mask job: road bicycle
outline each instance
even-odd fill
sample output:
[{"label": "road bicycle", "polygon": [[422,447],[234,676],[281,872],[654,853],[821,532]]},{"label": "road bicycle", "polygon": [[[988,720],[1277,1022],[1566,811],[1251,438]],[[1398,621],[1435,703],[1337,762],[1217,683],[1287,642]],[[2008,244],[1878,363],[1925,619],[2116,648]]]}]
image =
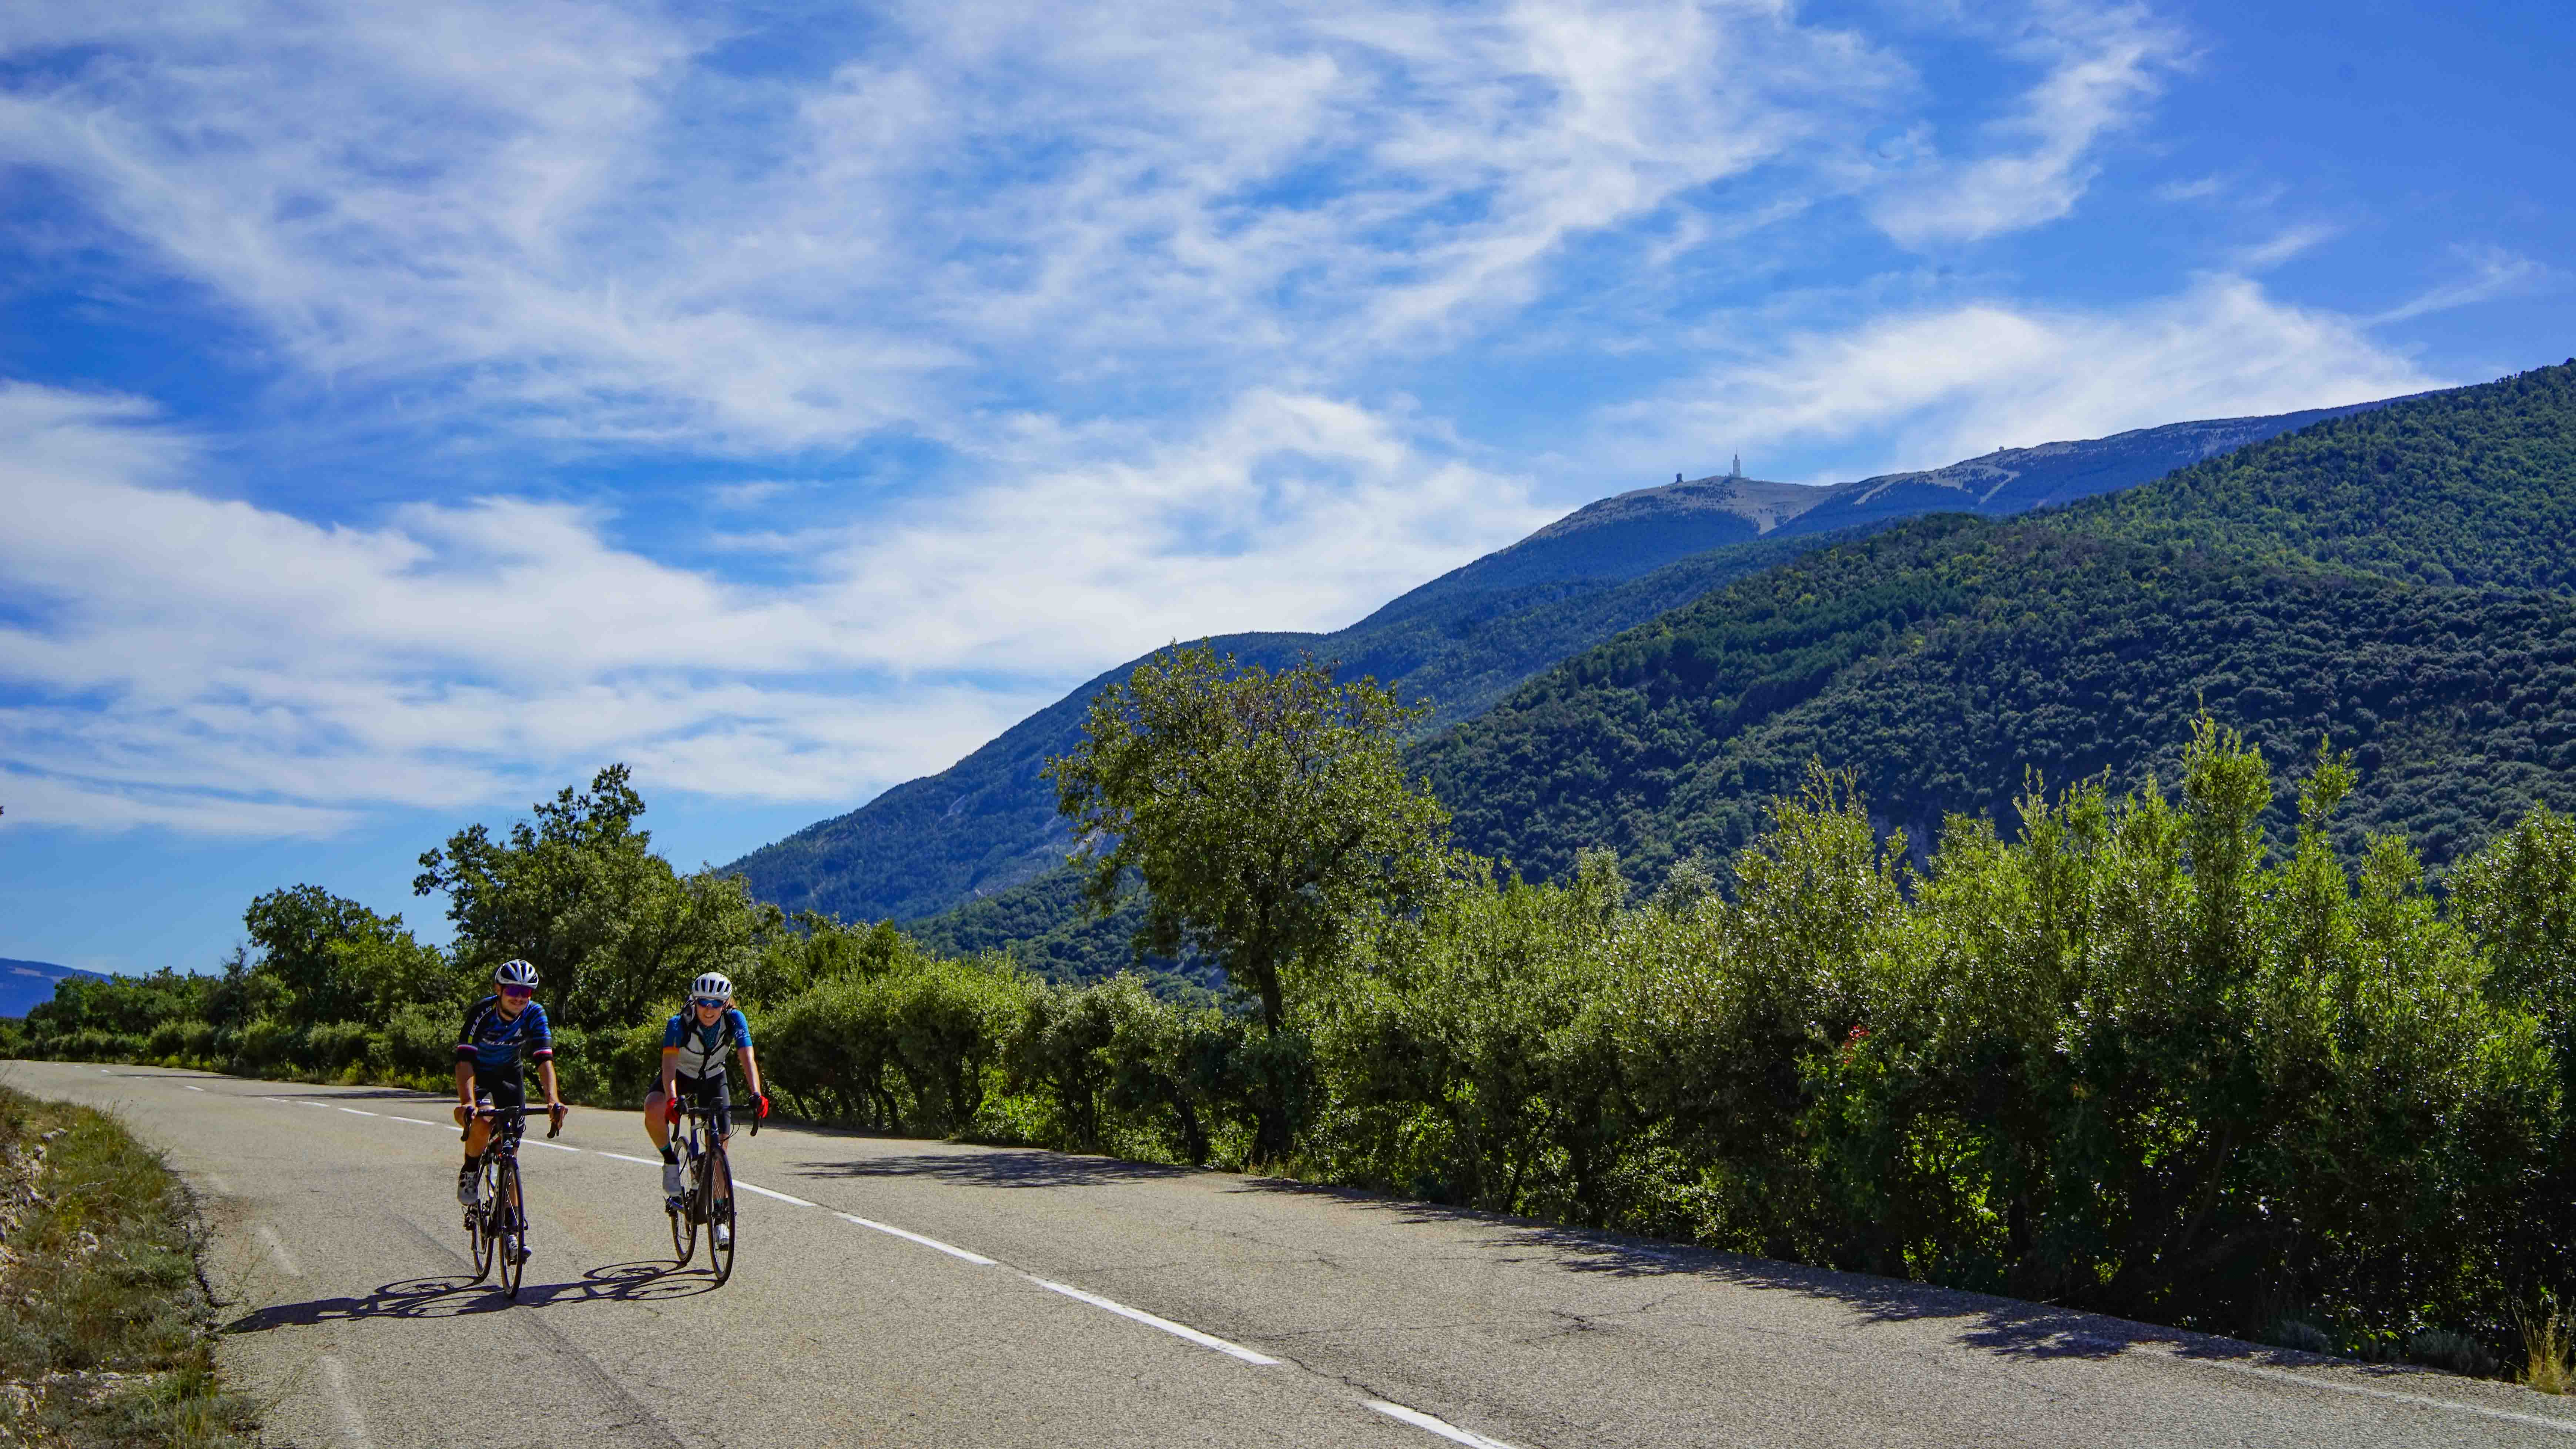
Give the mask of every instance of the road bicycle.
[{"label": "road bicycle", "polygon": [[[477,1204],[465,1209],[465,1226],[471,1243],[475,1273],[472,1282],[480,1283],[498,1266],[505,1295],[515,1301],[522,1281],[524,1265],[531,1253],[526,1244],[527,1221],[517,1156],[522,1122],[529,1109],[522,1105],[503,1108],[481,1108],[473,1115],[494,1123],[491,1137],[479,1164],[480,1188]],[[549,1138],[560,1134],[561,1117],[550,1117]]]},{"label": "road bicycle", "polygon": [[[687,1119],[685,1133],[675,1128],[670,1140],[686,1166],[683,1193],[666,1200],[677,1266],[686,1266],[693,1258],[699,1227],[707,1227],[709,1263],[719,1286],[730,1279],[738,1236],[735,1219],[736,1195],[723,1139],[713,1131],[713,1111],[694,1100],[670,1108]],[[751,1116],[751,1134],[757,1137],[760,1117]]]}]

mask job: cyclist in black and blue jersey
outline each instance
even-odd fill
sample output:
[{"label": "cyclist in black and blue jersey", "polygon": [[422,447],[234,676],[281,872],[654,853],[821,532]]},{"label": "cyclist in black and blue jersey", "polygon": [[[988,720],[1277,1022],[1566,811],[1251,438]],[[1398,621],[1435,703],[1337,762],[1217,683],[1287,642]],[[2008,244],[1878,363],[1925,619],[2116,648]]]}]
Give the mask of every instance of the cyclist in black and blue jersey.
[{"label": "cyclist in black and blue jersey", "polygon": [[[456,1050],[455,1076],[459,1103],[453,1114],[465,1130],[464,1159],[457,1187],[458,1202],[470,1208],[478,1203],[478,1164],[491,1139],[494,1120],[476,1115],[478,1109],[525,1108],[524,1062],[535,1062],[544,1088],[546,1108],[559,1128],[565,1109],[558,1095],[550,1030],[544,1009],[532,999],[539,975],[529,961],[509,960],[494,968],[495,991],[469,1008]],[[515,1141],[525,1125],[519,1116],[504,1115],[499,1126]]]},{"label": "cyclist in black and blue jersey", "polygon": [[721,973],[707,972],[693,981],[689,1006],[666,1022],[657,1086],[647,1097],[645,1116],[647,1131],[664,1162],[663,1186],[667,1197],[677,1197],[684,1189],[683,1169],[670,1138],[671,1122],[681,1101],[693,1103],[710,1114],[719,1139],[731,1136],[727,1059],[738,1048],[756,1114],[765,1120],[771,1103],[764,1093],[752,1039],[743,1013],[732,1006],[733,984]]}]

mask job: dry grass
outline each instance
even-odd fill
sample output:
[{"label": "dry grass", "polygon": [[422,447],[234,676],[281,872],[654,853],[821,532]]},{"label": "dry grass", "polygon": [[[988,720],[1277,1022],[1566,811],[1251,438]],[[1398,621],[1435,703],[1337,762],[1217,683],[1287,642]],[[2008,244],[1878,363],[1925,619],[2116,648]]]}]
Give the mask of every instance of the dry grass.
[{"label": "dry grass", "polygon": [[216,1378],[209,1306],[196,1276],[193,1215],[174,1174],[108,1114],[34,1099],[0,1086],[0,1440],[72,1449],[104,1445],[203,1448],[244,1444],[250,1424],[247,1402],[224,1392]]},{"label": "dry grass", "polygon": [[2576,1343],[2571,1343],[2571,1337],[2576,1337],[2576,1326],[2567,1321],[2553,1302],[2532,1313],[2517,1313],[2517,1323],[2523,1338],[2528,1363],[2521,1382],[2540,1392],[2561,1396],[2576,1390]]}]

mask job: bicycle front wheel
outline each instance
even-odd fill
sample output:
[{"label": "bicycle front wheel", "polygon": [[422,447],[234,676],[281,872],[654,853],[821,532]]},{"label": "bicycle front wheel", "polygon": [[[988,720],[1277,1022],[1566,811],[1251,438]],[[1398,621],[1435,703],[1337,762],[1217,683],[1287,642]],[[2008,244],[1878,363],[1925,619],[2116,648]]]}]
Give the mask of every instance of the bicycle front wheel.
[{"label": "bicycle front wheel", "polygon": [[494,1208],[500,1281],[506,1295],[515,1300],[520,1289],[526,1255],[525,1240],[526,1219],[517,1163],[514,1158],[504,1157],[497,1174],[496,1197]]},{"label": "bicycle front wheel", "polygon": [[734,1263],[737,1241],[734,1206],[736,1199],[726,1154],[720,1148],[709,1157],[707,1176],[710,1265],[714,1270],[716,1283],[720,1285],[729,1280]]},{"label": "bicycle front wheel", "polygon": [[482,1196],[474,1206],[466,1210],[465,1217],[471,1245],[474,1270],[472,1282],[480,1283],[490,1274],[494,1252],[492,1201],[493,1183],[496,1175],[487,1166],[478,1168]]},{"label": "bicycle front wheel", "polygon": [[697,1186],[693,1182],[675,1202],[666,1201],[675,1256],[675,1267],[684,1267],[692,1258],[695,1246],[697,1210],[699,1199]]}]

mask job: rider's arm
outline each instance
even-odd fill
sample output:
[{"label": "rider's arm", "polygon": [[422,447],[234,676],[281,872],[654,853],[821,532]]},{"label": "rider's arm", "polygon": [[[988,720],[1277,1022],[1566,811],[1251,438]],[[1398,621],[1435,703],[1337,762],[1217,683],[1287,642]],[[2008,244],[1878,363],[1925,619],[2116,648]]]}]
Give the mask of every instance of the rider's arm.
[{"label": "rider's arm", "polygon": [[751,1045],[746,1041],[740,1049],[744,1072],[750,1091],[755,1098],[764,1095],[755,1053]]},{"label": "rider's arm", "polygon": [[530,1014],[528,1054],[536,1066],[545,1089],[549,1109],[560,1106],[553,1060],[554,1053],[550,1025],[541,1005],[531,1000],[524,1010]]},{"label": "rider's arm", "polygon": [[660,1070],[660,1089],[666,1102],[675,1096],[679,1047],[667,1044],[662,1050]]},{"label": "rider's arm", "polygon": [[473,1039],[482,1004],[478,1002],[468,1007],[456,1047],[455,1079],[460,1108],[470,1114],[475,1104],[474,1083],[473,1079],[476,1055]]},{"label": "rider's arm", "polygon": [[547,1105],[551,1109],[561,1105],[557,1087],[555,1067],[551,1058],[540,1060],[537,1064],[540,1078],[544,1088]]}]

